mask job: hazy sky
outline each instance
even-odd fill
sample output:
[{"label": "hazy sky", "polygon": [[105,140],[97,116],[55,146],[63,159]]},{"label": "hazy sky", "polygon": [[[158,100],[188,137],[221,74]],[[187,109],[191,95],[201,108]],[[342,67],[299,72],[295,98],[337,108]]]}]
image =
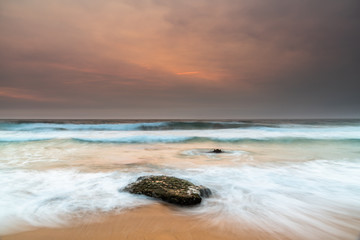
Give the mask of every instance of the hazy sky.
[{"label": "hazy sky", "polygon": [[141,0],[0,0],[0,118],[224,118],[265,118],[360,117],[360,0],[354,0]]}]

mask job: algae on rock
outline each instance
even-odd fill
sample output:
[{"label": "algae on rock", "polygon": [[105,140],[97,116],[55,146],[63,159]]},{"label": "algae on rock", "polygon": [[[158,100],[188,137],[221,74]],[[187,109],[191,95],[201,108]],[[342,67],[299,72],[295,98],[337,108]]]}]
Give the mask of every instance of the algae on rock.
[{"label": "algae on rock", "polygon": [[137,181],[133,183],[128,185],[124,190],[135,194],[141,194],[152,197],[160,199],[167,202],[179,205],[193,205],[201,203],[202,197],[209,197],[211,193],[210,189],[202,186],[197,186],[186,180],[174,177],[166,176],[144,176],[137,179]]}]

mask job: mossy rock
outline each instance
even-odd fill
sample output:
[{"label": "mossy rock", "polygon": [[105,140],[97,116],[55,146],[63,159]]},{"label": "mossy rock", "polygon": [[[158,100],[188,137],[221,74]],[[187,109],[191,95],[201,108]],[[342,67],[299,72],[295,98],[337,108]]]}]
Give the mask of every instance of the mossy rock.
[{"label": "mossy rock", "polygon": [[135,194],[142,194],[151,197],[163,200],[170,203],[184,206],[189,205],[193,205],[201,203],[202,197],[209,197],[211,194],[211,190],[202,186],[197,186],[188,181],[174,177],[166,176],[144,176],[139,178],[138,178],[136,182],[128,185],[124,190]]}]

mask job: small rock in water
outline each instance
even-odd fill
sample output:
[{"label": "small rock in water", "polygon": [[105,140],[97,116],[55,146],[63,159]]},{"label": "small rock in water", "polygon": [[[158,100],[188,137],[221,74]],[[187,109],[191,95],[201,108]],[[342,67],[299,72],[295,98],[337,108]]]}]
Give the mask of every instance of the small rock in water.
[{"label": "small rock in water", "polygon": [[214,153],[222,153],[224,152],[220,149],[215,149],[211,152]]},{"label": "small rock in water", "polygon": [[197,186],[188,181],[174,177],[166,176],[144,176],[139,178],[138,178],[136,182],[130,184],[123,190],[136,194],[141,194],[152,197],[160,199],[167,202],[183,206],[188,205],[193,205],[201,203],[202,197],[209,197],[211,194],[211,190],[203,186]]}]

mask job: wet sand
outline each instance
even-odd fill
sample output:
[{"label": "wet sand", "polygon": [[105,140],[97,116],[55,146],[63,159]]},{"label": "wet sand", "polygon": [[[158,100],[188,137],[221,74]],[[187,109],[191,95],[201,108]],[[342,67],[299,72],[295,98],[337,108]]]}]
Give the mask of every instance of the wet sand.
[{"label": "wet sand", "polygon": [[43,228],[25,232],[4,236],[0,240],[4,240],[65,240],[75,239],[80,240],[120,240],[125,239],[140,240],[183,240],[202,239],[213,240],[217,239],[228,240],[252,240],[265,239],[269,240],[276,239],[289,239],[278,235],[272,236],[271,234],[257,230],[246,229],[238,230],[235,229],[231,230],[218,227],[211,224],[210,223],[192,216],[186,216],[180,215],[166,205],[158,204],[131,210],[115,216],[106,217],[102,222],[82,224],[76,227],[62,228]]}]

